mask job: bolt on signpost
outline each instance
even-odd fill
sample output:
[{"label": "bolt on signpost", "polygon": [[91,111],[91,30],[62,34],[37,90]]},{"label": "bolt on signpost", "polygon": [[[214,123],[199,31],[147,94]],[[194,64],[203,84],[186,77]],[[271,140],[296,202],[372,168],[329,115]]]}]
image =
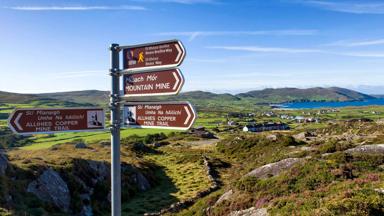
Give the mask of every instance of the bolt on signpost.
[{"label": "bolt on signpost", "polygon": [[[123,101],[133,97],[168,95],[174,95],[178,94],[184,84],[184,78],[181,72],[177,67],[182,63],[185,57],[185,50],[181,42],[177,40],[166,41],[151,43],[128,46],[120,46],[117,44],[111,44],[111,68],[112,86],[110,98],[111,121],[111,200],[112,216],[121,216],[121,178],[120,155],[120,126],[121,128],[120,107],[121,103],[124,103],[123,116],[123,126],[131,128],[157,128],[187,130],[192,126],[197,116],[193,106],[188,102],[142,102],[138,103]],[[123,53],[123,70],[119,70],[119,54],[121,50]],[[123,89],[124,93],[120,97],[120,88],[119,77],[123,74]]]}]

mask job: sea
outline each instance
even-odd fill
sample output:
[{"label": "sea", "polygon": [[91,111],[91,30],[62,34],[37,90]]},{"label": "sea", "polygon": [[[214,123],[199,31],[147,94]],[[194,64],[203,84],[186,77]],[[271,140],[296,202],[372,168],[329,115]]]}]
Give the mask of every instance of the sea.
[{"label": "sea", "polygon": [[299,102],[285,103],[277,105],[278,110],[279,109],[311,109],[332,108],[338,108],[356,106],[354,107],[367,106],[384,106],[384,98],[379,98],[381,99],[370,99],[362,101],[356,101],[336,102]]}]

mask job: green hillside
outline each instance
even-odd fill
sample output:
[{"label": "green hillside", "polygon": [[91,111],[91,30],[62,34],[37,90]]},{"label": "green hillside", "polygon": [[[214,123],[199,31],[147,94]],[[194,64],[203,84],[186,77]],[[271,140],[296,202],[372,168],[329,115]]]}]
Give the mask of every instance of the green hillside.
[{"label": "green hillside", "polygon": [[327,88],[322,88],[318,87],[316,88],[301,89],[295,88],[265,89],[264,90],[252,91],[246,93],[242,93],[237,95],[238,97],[245,98],[249,100],[255,100],[263,102],[276,102],[276,103],[292,101],[352,101],[370,99],[375,97],[371,96],[351,90],[342,88],[335,87]]},{"label": "green hillside", "polygon": [[43,97],[66,101],[78,103],[84,103],[102,105],[106,105],[109,101],[109,92],[107,91],[91,90],[86,90],[84,91],[76,91],[66,92],[48,93],[40,94],[36,95],[39,97]]},{"label": "green hillside", "polygon": [[[290,88],[268,89],[251,91],[235,95],[229,94],[219,94],[202,91],[183,92],[176,96],[150,97],[132,98],[131,101],[158,101],[162,100],[173,101],[189,101],[199,108],[208,108],[212,107],[221,108],[230,108],[231,106],[246,107],[250,107],[256,104],[271,103],[277,103],[297,101],[352,101],[376,98],[375,97],[351,90],[337,87],[325,88],[316,87],[318,88],[299,89],[297,88]],[[16,103],[21,104],[26,103],[30,103],[38,101],[42,104],[45,103],[53,103],[66,102],[69,107],[74,104],[91,105],[89,104],[105,106],[109,103],[109,91],[87,90],[84,91],[60,92],[55,93],[33,94],[21,94],[5,92],[0,92],[0,103]]]}]

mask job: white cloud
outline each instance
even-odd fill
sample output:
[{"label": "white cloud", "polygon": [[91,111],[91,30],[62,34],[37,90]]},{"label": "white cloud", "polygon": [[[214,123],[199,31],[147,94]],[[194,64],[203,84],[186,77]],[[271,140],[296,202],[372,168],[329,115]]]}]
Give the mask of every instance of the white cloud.
[{"label": "white cloud", "polygon": [[298,29],[293,29],[289,30],[270,30],[248,31],[196,31],[174,32],[165,32],[159,33],[156,35],[167,36],[184,36],[189,37],[189,40],[192,41],[198,37],[217,36],[249,36],[262,35],[283,36],[301,36],[314,35],[318,33],[318,31],[317,30],[305,29],[302,30]]},{"label": "white cloud", "polygon": [[217,0],[131,0],[136,2],[151,3],[170,3],[187,4],[214,4],[221,3]]},{"label": "white cloud", "polygon": [[208,49],[218,49],[232,51],[242,51],[256,53],[269,53],[292,54],[300,54],[305,53],[309,54],[310,53],[317,54],[334,55],[354,57],[375,58],[384,58],[384,51],[382,52],[373,52],[360,50],[356,51],[348,51],[350,52],[342,51],[325,50],[317,49],[313,49],[291,48],[273,47],[251,46],[209,46]]},{"label": "white cloud", "polygon": [[384,39],[378,39],[376,40],[357,41],[338,41],[333,43],[327,44],[325,45],[330,46],[335,46],[352,47],[367,46],[380,45],[384,45]]},{"label": "white cloud", "polygon": [[347,52],[343,53],[339,53],[342,55],[356,57],[362,57],[379,58],[384,58],[384,52]]},{"label": "white cloud", "polygon": [[141,6],[140,6],[120,5],[122,6],[24,6],[4,7],[4,8],[13,10],[28,11],[81,11],[102,10],[146,10],[146,8]]},{"label": "white cloud", "polygon": [[299,1],[295,1],[307,5],[308,5],[328,10],[340,12],[359,14],[384,14],[384,3],[376,1],[376,2],[369,1],[363,0],[365,1],[355,1],[345,2],[335,1],[313,0],[304,1],[306,0],[301,0]]},{"label": "white cloud", "polygon": [[206,48],[214,49],[218,49],[236,51],[244,51],[260,53],[289,53],[293,54],[298,53],[321,53],[325,51],[314,49],[301,49],[291,48],[271,47],[270,47],[250,46],[212,46]]}]

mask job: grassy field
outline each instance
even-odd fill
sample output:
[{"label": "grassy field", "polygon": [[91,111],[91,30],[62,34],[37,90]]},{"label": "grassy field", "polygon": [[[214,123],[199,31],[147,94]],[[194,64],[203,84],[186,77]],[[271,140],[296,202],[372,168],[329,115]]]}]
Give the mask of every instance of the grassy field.
[{"label": "grassy field", "polygon": [[177,149],[169,147],[161,148],[162,154],[145,155],[146,160],[158,165],[163,168],[157,170],[156,175],[157,183],[155,187],[144,193],[141,193],[134,197],[128,202],[123,204],[123,211],[125,215],[142,215],[146,212],[156,212],[178,201],[194,197],[199,192],[204,190],[210,186],[210,182],[205,173],[204,166],[201,159],[201,154],[198,152],[185,149],[185,152],[179,152]]},{"label": "grassy field", "polygon": [[[34,142],[30,145],[25,146],[21,148],[23,149],[30,150],[34,150],[48,148],[56,144],[59,144],[71,142],[75,140],[81,140],[87,143],[94,143],[99,141],[110,140],[110,134],[108,130],[104,132],[88,132],[66,133],[60,133],[53,135],[37,135],[29,138]],[[129,137],[130,136],[135,135],[143,137],[149,134],[162,133],[169,134],[174,130],[150,129],[121,129],[121,138]]]}]

